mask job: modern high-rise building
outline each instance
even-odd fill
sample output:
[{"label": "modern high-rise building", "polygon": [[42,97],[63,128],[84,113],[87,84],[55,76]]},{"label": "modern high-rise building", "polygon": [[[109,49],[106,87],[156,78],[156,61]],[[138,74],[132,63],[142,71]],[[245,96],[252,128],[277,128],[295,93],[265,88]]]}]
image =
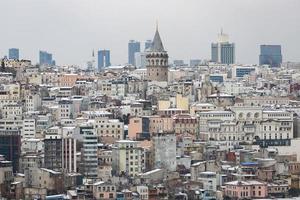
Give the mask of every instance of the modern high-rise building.
[{"label": "modern high-rise building", "polygon": [[197,66],[201,64],[201,60],[199,59],[191,59],[190,62],[190,66],[195,67],[193,66]]},{"label": "modern high-rise building", "polygon": [[272,67],[278,67],[280,66],[282,62],[281,45],[260,45],[260,49],[259,62],[260,65],[269,65]]},{"label": "modern high-rise building", "polygon": [[128,63],[132,65],[135,65],[135,53],[140,52],[140,42],[132,40],[130,40],[128,44]]},{"label": "modern high-rise building", "polygon": [[17,48],[10,48],[9,51],[9,59],[12,59],[19,60],[19,49]]},{"label": "modern high-rise building", "polygon": [[145,43],[145,51],[150,48],[151,48],[152,45],[152,41],[150,40],[146,40]]},{"label": "modern high-rise building", "polygon": [[138,68],[145,68],[146,66],[146,53],[144,52],[136,52],[135,55],[135,66]]},{"label": "modern high-rise building", "polygon": [[147,76],[148,80],[157,81],[163,81],[167,82],[168,80],[168,55],[164,48],[159,34],[158,29],[156,29],[156,32],[151,46],[152,47],[147,50],[146,60],[147,58],[147,67],[146,65],[147,71]]},{"label": "modern high-rise building", "polygon": [[97,176],[97,169],[98,165],[97,150],[98,138],[94,130],[93,126],[91,126],[87,124],[88,125],[84,125],[80,126],[80,133],[83,137],[82,147],[81,151],[82,161],[82,172],[86,177],[91,178],[96,178]]},{"label": "modern high-rise building", "polygon": [[45,140],[44,138],[45,151],[44,160],[45,168],[53,170],[59,170],[59,172],[62,168],[62,139],[60,135],[46,135]]},{"label": "modern high-rise building", "polygon": [[4,155],[5,159],[12,162],[13,170],[15,172],[17,172],[19,168],[19,161],[21,153],[21,138],[20,131],[18,130],[1,130],[0,133],[0,155]]},{"label": "modern high-rise building", "polygon": [[55,62],[52,57],[52,54],[47,52],[48,51],[39,51],[39,64],[42,65],[47,65],[51,66],[55,65]]},{"label": "modern high-rise building", "polygon": [[229,38],[228,35],[223,33],[223,31],[221,31],[221,32],[218,36],[218,42],[216,43],[212,43],[211,46],[211,61],[223,64],[231,64],[235,63],[235,44],[229,42]]},{"label": "modern high-rise building", "polygon": [[184,60],[174,60],[173,63],[174,66],[176,67],[185,66]]},{"label": "modern high-rise building", "polygon": [[110,60],[110,51],[108,50],[99,50],[98,53],[98,71],[101,71],[102,69],[111,65]]}]

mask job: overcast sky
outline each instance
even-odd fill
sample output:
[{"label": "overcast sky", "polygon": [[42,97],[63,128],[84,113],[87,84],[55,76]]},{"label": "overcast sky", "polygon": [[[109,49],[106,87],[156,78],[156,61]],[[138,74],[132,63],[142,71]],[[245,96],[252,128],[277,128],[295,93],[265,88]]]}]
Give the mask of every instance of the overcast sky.
[{"label": "overcast sky", "polygon": [[111,49],[111,61],[113,65],[127,63],[127,44],[130,39],[134,39],[143,42],[147,39],[153,39],[157,19],[159,23],[159,31],[165,47],[169,54],[170,59],[181,59],[188,60],[192,58],[210,58],[210,43],[216,41],[218,33],[223,26],[223,32],[229,34],[230,40],[236,43],[236,60],[240,63],[258,63],[259,44],[282,44],[283,61],[300,61],[300,0],[0,0],[0,53],[1,57],[8,54],[8,48],[13,47],[20,48],[20,58],[33,59],[34,63],[38,61],[38,50],[46,50],[52,53],[58,64],[84,64],[91,59],[92,49]]}]

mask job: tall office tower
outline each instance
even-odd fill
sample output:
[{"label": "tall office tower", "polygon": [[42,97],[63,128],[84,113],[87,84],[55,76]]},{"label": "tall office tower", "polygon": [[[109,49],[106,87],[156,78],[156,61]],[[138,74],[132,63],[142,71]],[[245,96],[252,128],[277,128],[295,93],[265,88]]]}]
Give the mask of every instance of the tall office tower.
[{"label": "tall office tower", "polygon": [[19,60],[19,49],[17,48],[10,48],[9,51],[9,59],[12,59]]},{"label": "tall office tower", "polygon": [[14,173],[18,171],[19,165],[19,160],[21,153],[21,138],[20,131],[18,130],[1,130],[0,133],[0,155],[4,155],[5,159],[9,161],[12,161],[12,164]]},{"label": "tall office tower", "polygon": [[282,62],[281,45],[260,45],[260,49],[259,62],[260,65],[269,65],[272,67],[278,67],[280,66]]},{"label": "tall office tower", "polygon": [[110,60],[110,51],[108,50],[99,50],[98,53],[98,71],[101,71],[102,69],[111,65]]},{"label": "tall office tower", "polygon": [[201,64],[201,60],[199,59],[191,59],[190,62],[190,66],[195,67],[193,66],[197,66]]},{"label": "tall office tower", "polygon": [[152,41],[150,40],[146,40],[145,43],[145,50],[144,48],[145,51],[150,48],[151,48],[152,44]]},{"label": "tall office tower", "polygon": [[80,127],[80,133],[83,137],[83,145],[81,150],[82,154],[81,153],[82,159],[82,172],[86,177],[91,178],[97,178],[97,169],[98,164],[97,151],[97,147],[98,139],[93,128],[93,126],[87,125],[83,125],[81,126]]},{"label": "tall office tower", "polygon": [[185,65],[184,60],[175,60],[174,59],[173,64],[175,67],[184,66]]},{"label": "tall office tower", "polygon": [[61,171],[62,167],[62,139],[60,135],[54,135],[50,134],[52,135],[46,135],[44,141],[45,150],[44,155],[44,160],[45,168],[55,170]]},{"label": "tall office tower", "polygon": [[146,53],[144,52],[136,52],[135,55],[135,66],[138,68],[145,68],[146,66]]},{"label": "tall office tower", "polygon": [[47,65],[51,66],[55,65],[55,62],[52,57],[52,54],[47,52],[48,51],[39,51],[39,64],[42,65]]},{"label": "tall office tower", "polygon": [[140,52],[140,42],[132,40],[130,40],[128,44],[128,63],[132,65],[135,65],[135,54],[136,52]]},{"label": "tall office tower", "polygon": [[223,64],[231,64],[235,63],[235,44],[233,43],[229,43],[229,38],[227,34],[224,34],[222,30],[221,29],[221,33],[218,36],[218,42],[216,43],[212,43],[211,46],[211,61]]},{"label": "tall office tower", "polygon": [[147,67],[146,65],[147,71],[147,76],[148,80],[159,81],[168,81],[168,54],[164,49],[159,33],[157,28],[156,31],[151,47],[147,50],[146,60],[147,58]]}]

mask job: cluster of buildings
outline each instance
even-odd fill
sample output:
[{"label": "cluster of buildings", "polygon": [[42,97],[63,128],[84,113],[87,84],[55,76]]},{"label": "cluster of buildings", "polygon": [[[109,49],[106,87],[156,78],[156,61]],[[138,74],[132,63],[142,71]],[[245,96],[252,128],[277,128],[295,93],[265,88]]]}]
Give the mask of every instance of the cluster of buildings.
[{"label": "cluster of buildings", "polygon": [[[89,68],[85,70],[75,66],[56,66],[50,53],[40,52],[41,60],[46,61],[34,66],[27,60],[19,60],[17,51],[10,49],[9,58],[1,59],[0,86],[0,199],[89,199],[110,200],[201,199],[205,200],[222,199],[250,199],[289,198],[300,194],[300,156],[299,152],[300,138],[300,85],[300,72],[298,63],[281,64],[281,53],[278,46],[261,46],[260,65],[241,65],[235,64],[234,44],[228,41],[228,36],[221,32],[218,43],[212,43],[212,62],[191,61],[189,65],[183,66],[181,61],[170,67],[168,54],[164,47],[157,29],[153,41],[146,41],[144,52],[140,53],[140,42],[130,41],[128,58],[130,65],[118,66],[110,66],[110,55],[108,50],[98,51],[98,70],[95,69],[94,62],[89,63]],[[138,58],[146,67],[136,67]]]}]

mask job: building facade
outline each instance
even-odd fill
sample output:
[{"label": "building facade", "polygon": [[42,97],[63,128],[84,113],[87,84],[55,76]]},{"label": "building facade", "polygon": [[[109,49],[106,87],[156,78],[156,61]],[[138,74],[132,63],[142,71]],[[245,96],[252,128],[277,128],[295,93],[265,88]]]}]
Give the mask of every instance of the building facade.
[{"label": "building facade", "polygon": [[269,65],[272,67],[278,67],[280,66],[282,62],[281,45],[261,45],[260,47],[259,64],[262,65]]},{"label": "building facade", "polygon": [[111,65],[110,58],[110,51],[108,50],[99,50],[98,53],[98,71],[101,71],[102,69]]},{"label": "building facade", "polygon": [[52,57],[52,54],[47,52],[48,51],[39,51],[39,64],[42,65],[48,65],[50,66],[55,65],[55,62]]},{"label": "building facade", "polygon": [[125,140],[120,140],[115,143],[112,152],[112,156],[113,160],[112,162],[113,174],[116,175],[136,176],[144,171],[145,166],[145,162],[144,149],[138,146],[138,142],[137,141]]},{"label": "building facade", "polygon": [[130,40],[128,44],[128,64],[130,64],[135,66],[136,65],[135,60],[135,53],[140,52],[140,42],[134,40]]},{"label": "building facade", "polygon": [[176,169],[176,138],[175,134],[171,133],[158,133],[152,137],[153,143],[154,165],[156,168],[160,168],[165,169],[171,171],[175,171]]},{"label": "building facade", "polygon": [[9,59],[19,60],[19,49],[17,48],[10,48],[9,51]]},{"label": "building facade", "polygon": [[229,35],[225,34],[221,31],[221,32],[218,36],[218,42],[216,43],[212,43],[211,46],[211,61],[223,64],[231,64],[235,63],[235,44],[233,43],[229,43],[228,36]]},{"label": "building facade", "polygon": [[147,58],[147,67],[146,65],[147,70],[148,80],[157,81],[163,81],[167,82],[168,80],[168,55],[163,46],[158,30],[157,29],[152,43],[152,44],[151,48],[147,51],[146,60]]}]

